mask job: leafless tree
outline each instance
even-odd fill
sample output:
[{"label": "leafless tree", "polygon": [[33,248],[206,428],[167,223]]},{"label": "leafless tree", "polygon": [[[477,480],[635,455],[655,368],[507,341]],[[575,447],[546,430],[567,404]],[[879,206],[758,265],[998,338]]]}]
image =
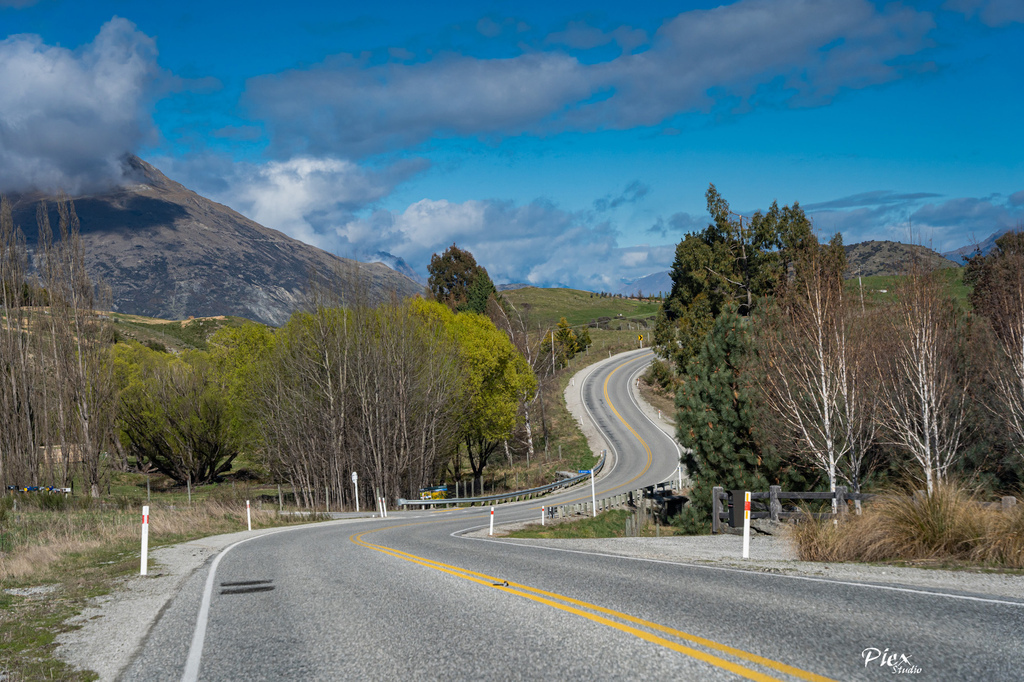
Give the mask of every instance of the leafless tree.
[{"label": "leafless tree", "polygon": [[500,301],[492,296],[488,308],[488,314],[494,324],[508,335],[513,345],[524,358],[538,380],[539,385],[536,391],[531,394],[525,393],[520,397],[520,406],[521,422],[523,426],[527,465],[535,458],[535,451],[531,410],[538,403],[543,411],[543,384],[549,365],[541,349],[547,332],[541,331],[531,334],[529,316],[527,311],[517,308],[512,301],[506,299]]},{"label": "leafless tree", "polygon": [[33,287],[27,275],[27,254],[22,233],[14,224],[11,203],[4,197],[0,199],[0,285],[2,289],[2,325],[0,329],[0,481],[28,485],[39,485],[41,438],[43,434],[40,422],[45,409],[45,392],[40,390],[42,375],[39,368],[38,355],[31,345],[39,340],[30,331],[32,321],[30,312]]},{"label": "leafless tree", "polygon": [[884,423],[895,444],[904,448],[919,465],[929,494],[957,460],[965,430],[968,381],[958,347],[958,335],[961,331],[958,312],[937,273],[925,271],[915,264],[899,288],[887,332],[893,341],[888,356],[877,355],[876,359],[883,388],[880,396]]},{"label": "leafless tree", "polygon": [[79,235],[79,222],[72,202],[62,195],[57,202],[59,240],[55,241],[45,203],[41,203],[37,214],[41,279],[49,297],[48,329],[52,352],[55,389],[51,394],[56,397],[62,453],[76,452],[82,464],[82,470],[93,497],[99,497],[101,479],[104,474],[103,453],[112,448],[116,395],[108,350],[110,335],[107,324],[96,312],[96,289],[85,268],[84,251]]},{"label": "leafless tree", "polygon": [[868,401],[864,391],[865,374],[861,355],[855,345],[857,334],[851,334],[851,313],[844,294],[842,275],[845,264],[841,242],[825,248],[808,250],[797,264],[795,276],[766,315],[761,345],[767,381],[762,385],[765,401],[799,454],[824,473],[833,492],[839,478],[847,479],[858,490],[865,452],[873,435],[873,427],[868,426]]}]

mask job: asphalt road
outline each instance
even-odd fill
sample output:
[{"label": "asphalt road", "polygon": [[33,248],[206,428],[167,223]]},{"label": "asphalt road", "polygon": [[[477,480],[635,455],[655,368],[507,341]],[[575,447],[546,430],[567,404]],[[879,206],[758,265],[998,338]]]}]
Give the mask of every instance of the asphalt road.
[{"label": "asphalt road", "polygon": [[[282,531],[237,544],[192,576],[162,615],[123,678],[128,680],[429,679],[481,680],[590,679],[887,679],[902,667],[918,679],[969,680],[1024,680],[1020,659],[1024,646],[1024,605],[1008,600],[936,592],[880,590],[876,586],[753,572],[714,566],[674,564],[527,546],[470,532],[487,524],[487,509],[463,510],[395,513],[387,520],[343,521]],[[668,478],[678,461],[674,445],[636,408],[627,389],[650,355],[635,353],[617,357],[591,374],[583,388],[584,399],[615,453],[599,484],[599,495],[629,490]],[[498,507],[498,521],[539,516],[540,501]],[[589,490],[576,488],[544,501],[549,504],[589,498]]]}]

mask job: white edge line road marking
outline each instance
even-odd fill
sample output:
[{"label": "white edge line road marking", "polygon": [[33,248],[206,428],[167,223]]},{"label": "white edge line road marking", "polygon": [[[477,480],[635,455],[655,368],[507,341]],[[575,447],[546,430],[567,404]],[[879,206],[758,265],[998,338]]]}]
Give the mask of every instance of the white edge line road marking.
[{"label": "white edge line road marking", "polygon": [[765,572],[739,568],[645,558],[569,549],[480,538],[463,535],[480,527],[473,527],[451,533],[451,537],[455,537],[467,540],[487,542],[519,547],[528,547],[546,551],[556,551],[626,560],[720,571],[759,575],[767,577],[806,581],[924,595],[943,597],[960,600],[1024,607],[1024,601],[1014,601],[954,594],[943,592],[833,579]]},{"label": "white edge line road marking", "polygon": [[210,606],[216,571],[221,559],[234,548],[249,541],[288,531],[325,527],[329,525],[342,525],[338,522],[352,521],[352,519],[339,519],[334,522],[314,523],[278,529],[270,532],[243,539],[228,546],[217,554],[212,564],[205,584],[200,608],[184,671],[181,678],[181,682],[195,682],[198,678]]}]

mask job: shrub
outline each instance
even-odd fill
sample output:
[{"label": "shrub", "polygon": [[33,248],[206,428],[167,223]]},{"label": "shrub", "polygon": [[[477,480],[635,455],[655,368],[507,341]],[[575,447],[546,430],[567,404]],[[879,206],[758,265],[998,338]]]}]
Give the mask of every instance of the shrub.
[{"label": "shrub", "polygon": [[1015,511],[1007,514],[982,507],[974,493],[955,483],[940,483],[931,495],[919,494],[912,490],[896,491],[877,498],[866,506],[862,516],[852,516],[837,523],[830,519],[816,520],[809,518],[798,523],[793,535],[800,559],[811,561],[920,561],[924,560],[985,561],[1011,565],[1024,559],[1024,514]]},{"label": "shrub", "polygon": [[663,390],[669,390],[674,384],[674,378],[672,370],[666,363],[659,359],[655,359],[650,365],[643,378],[648,384],[657,385]]},{"label": "shrub", "polygon": [[688,535],[706,535],[711,533],[711,520],[710,516],[703,507],[688,505],[681,510],[679,514],[670,519],[671,525],[676,528],[679,534]]},{"label": "shrub", "polygon": [[990,518],[986,540],[975,549],[973,558],[980,561],[995,563],[1014,568],[1024,568],[1024,505],[1018,498],[1018,502],[1010,512],[989,512]]}]

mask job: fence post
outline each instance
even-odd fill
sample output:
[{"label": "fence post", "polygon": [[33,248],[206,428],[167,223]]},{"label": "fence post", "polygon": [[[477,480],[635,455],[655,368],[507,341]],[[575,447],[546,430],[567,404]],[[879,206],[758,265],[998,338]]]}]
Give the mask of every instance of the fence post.
[{"label": "fence post", "polygon": [[838,514],[844,517],[848,511],[846,498],[847,490],[847,486],[837,486],[835,496]]},{"label": "fence post", "polygon": [[775,485],[771,485],[769,488],[769,503],[770,521],[774,523],[779,522],[779,515],[781,511],[781,504],[779,500],[779,495],[781,492],[781,486]]},{"label": "fence post", "polygon": [[1016,497],[1012,496],[1004,496],[1001,498],[1002,508],[1002,512],[1007,512],[1012,511],[1017,503]]},{"label": "fence post", "polygon": [[723,492],[723,488],[719,486],[714,486],[712,493],[712,533],[717,534],[721,532],[720,522],[721,504],[720,494]]}]

